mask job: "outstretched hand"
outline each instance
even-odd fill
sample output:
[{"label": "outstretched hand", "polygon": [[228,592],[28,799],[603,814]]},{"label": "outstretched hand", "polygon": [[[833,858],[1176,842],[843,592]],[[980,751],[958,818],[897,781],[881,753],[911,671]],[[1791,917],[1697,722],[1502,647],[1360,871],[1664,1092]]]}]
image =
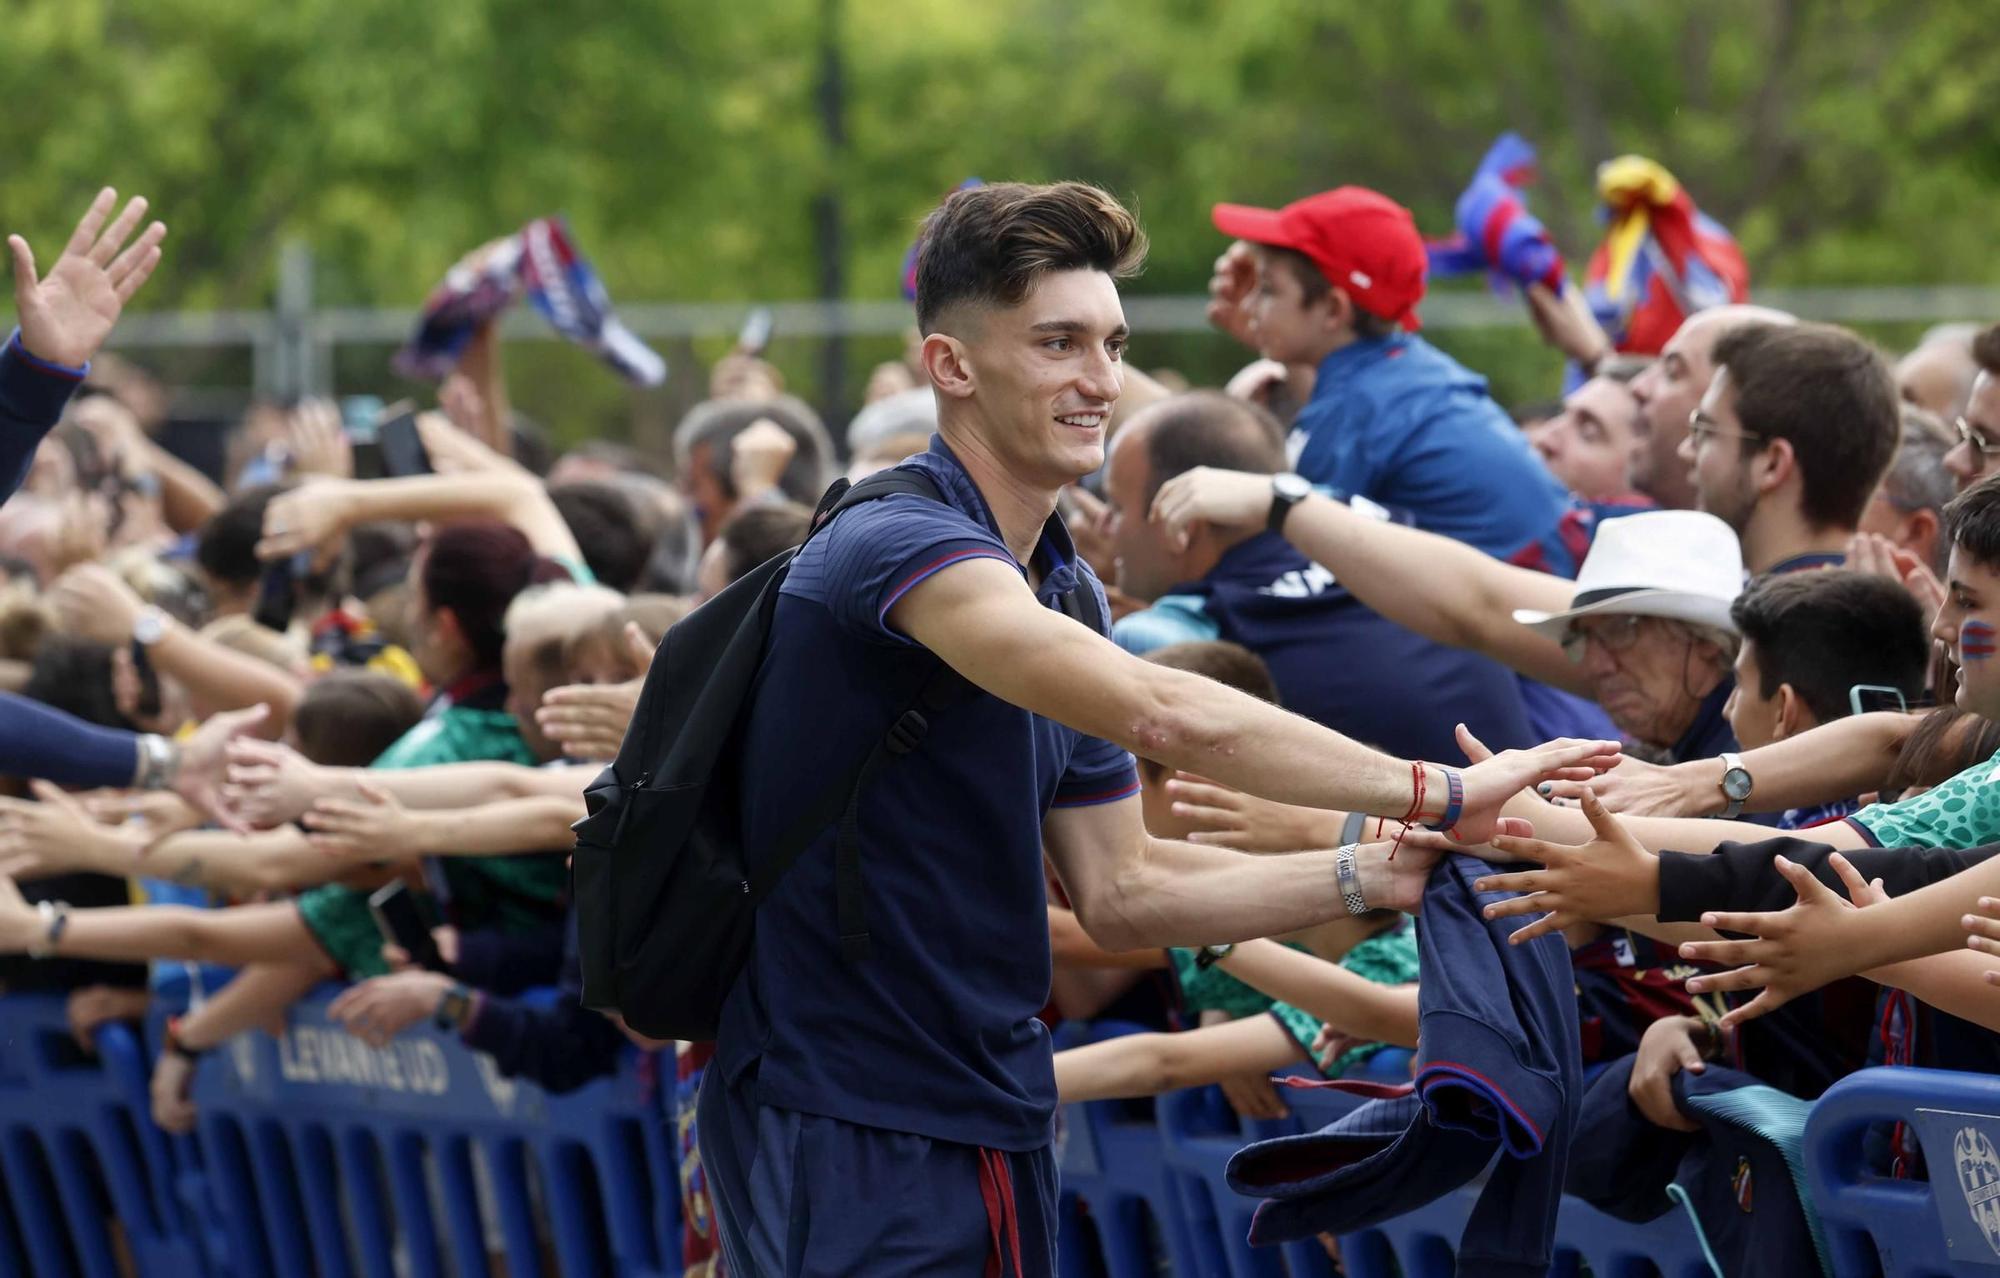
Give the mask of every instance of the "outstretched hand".
[{"label": "outstretched hand", "polygon": [[14,297],[23,348],[41,360],[68,367],[81,367],[91,360],[113,329],[125,305],[151,275],[161,258],[160,244],[167,232],[164,224],[155,220],[127,247],[125,242],[148,210],[145,198],[134,197],[107,227],[106,222],[117,202],[116,192],[108,186],[99,192],[46,276],[38,276],[34,253],[25,239],[18,234],[7,237],[14,268]]},{"label": "outstretched hand", "polygon": [[1491,839],[1493,849],[1508,860],[1534,862],[1544,869],[1489,875],[1474,882],[1475,891],[1512,891],[1521,894],[1484,907],[1485,918],[1502,918],[1540,912],[1540,917],[1509,935],[1509,944],[1521,944],[1575,923],[1654,913],[1657,909],[1657,858],[1645,850],[1594,794],[1585,789],[1580,802],[1596,837],[1582,845],[1568,845],[1502,833]]},{"label": "outstretched hand", "polygon": [[1168,542],[1177,549],[1186,549],[1192,525],[1198,521],[1226,527],[1256,527],[1268,518],[1274,496],[1271,476],[1200,466],[1173,477],[1159,488],[1149,513],[1150,521],[1161,526]]},{"label": "outstretched hand", "polygon": [[1501,809],[1508,800],[1525,789],[1546,781],[1585,781],[1617,765],[1623,747],[1615,741],[1560,738],[1530,749],[1495,753],[1473,736],[1463,723],[1456,728],[1458,742],[1471,764],[1462,774],[1464,794],[1462,814],[1450,834],[1462,844],[1483,844],[1498,831]]},{"label": "outstretched hand", "polygon": [[[1720,1022],[1726,1029],[1763,1015],[1797,997],[1857,971],[1852,946],[1844,943],[1844,931],[1861,906],[1840,896],[1801,865],[1781,856],[1773,858],[1773,867],[1794,887],[1799,901],[1785,910],[1765,913],[1713,912],[1703,914],[1701,924],[1727,932],[1746,934],[1750,939],[1683,943],[1680,949],[1681,958],[1720,965],[1736,965],[1733,970],[1688,978],[1687,987],[1691,993],[1760,989],[1752,1000],[1727,1012]],[[1828,861],[1853,891],[1859,878],[1845,858],[1837,854]],[[1880,893],[1879,884],[1867,894],[1871,905]]]}]

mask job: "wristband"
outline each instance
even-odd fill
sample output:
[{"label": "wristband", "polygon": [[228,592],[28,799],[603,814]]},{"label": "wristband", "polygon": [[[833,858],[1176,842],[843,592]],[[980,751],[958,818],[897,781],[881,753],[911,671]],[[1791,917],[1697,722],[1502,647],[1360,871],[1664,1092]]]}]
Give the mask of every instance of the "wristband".
[{"label": "wristband", "polygon": [[36,902],[36,909],[43,926],[41,938],[27,947],[27,953],[30,958],[41,959],[50,957],[67,926],[71,909],[66,901],[44,901]]},{"label": "wristband", "polygon": [[1447,801],[1445,810],[1436,823],[1426,823],[1426,828],[1440,832],[1448,832],[1455,827],[1462,813],[1464,802],[1464,789],[1462,775],[1459,770],[1440,765],[1447,781]]},{"label": "wristband", "polygon": [[1344,822],[1339,842],[1343,845],[1354,844],[1364,841],[1363,832],[1370,816],[1365,812],[1356,811],[1348,814]]},{"label": "wristband", "polygon": [[1349,916],[1358,916],[1369,912],[1369,907],[1359,884],[1356,863],[1358,844],[1348,843],[1336,850],[1335,868],[1337,885],[1341,893],[1343,905]]},{"label": "wristband", "polygon": [[153,791],[171,788],[177,776],[180,762],[180,751],[175,743],[160,735],[148,733],[138,736],[139,766],[134,779],[135,788]]},{"label": "wristband", "polygon": [[1235,943],[1203,946],[1196,952],[1195,961],[1197,970],[1205,971],[1216,963],[1228,957],[1236,947]]}]

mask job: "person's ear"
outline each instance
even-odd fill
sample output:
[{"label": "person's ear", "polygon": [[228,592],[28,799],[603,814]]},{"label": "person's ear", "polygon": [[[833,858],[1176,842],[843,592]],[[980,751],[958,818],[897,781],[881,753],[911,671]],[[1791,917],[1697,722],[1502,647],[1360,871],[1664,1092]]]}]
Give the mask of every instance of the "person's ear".
[{"label": "person's ear", "polygon": [[1328,292],[1315,306],[1324,305],[1326,309],[1322,318],[1323,326],[1328,333],[1333,334],[1351,330],[1356,316],[1356,307],[1350,295],[1344,290],[1336,286],[1330,288]]},{"label": "person's ear", "polygon": [[967,398],[976,390],[976,376],[965,344],[955,337],[939,332],[933,332],[923,338],[919,353],[921,363],[931,383],[940,393],[956,398]]},{"label": "person's ear", "polygon": [[1937,511],[1927,507],[1904,513],[1896,542],[1899,547],[1908,550],[1924,559],[1929,567],[1929,557],[1937,546],[1941,525]]},{"label": "person's ear", "polygon": [[1771,492],[1783,485],[1790,477],[1799,472],[1797,453],[1791,440],[1777,437],[1769,441],[1756,457],[1753,466],[1756,471],[1756,486],[1760,492]]},{"label": "person's ear", "polygon": [[1792,737],[1816,725],[1816,717],[1805,704],[1802,698],[1790,683],[1780,684],[1777,694],[1778,709],[1774,720],[1772,738],[1774,742]]},{"label": "person's ear", "polygon": [[448,606],[435,608],[432,628],[441,639],[459,646],[469,648],[463,628],[454,610]]}]

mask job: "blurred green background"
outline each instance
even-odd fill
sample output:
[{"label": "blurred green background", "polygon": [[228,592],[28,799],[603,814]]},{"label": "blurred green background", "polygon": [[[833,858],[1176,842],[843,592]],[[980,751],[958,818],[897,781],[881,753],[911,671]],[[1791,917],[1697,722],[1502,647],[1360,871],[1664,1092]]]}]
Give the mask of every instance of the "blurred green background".
[{"label": "blurred green background", "polygon": [[[1990,3],[1865,0],[1403,0],[1270,0],[968,4],[943,0],[577,0],[557,6],[520,0],[146,0],[28,0],[8,6],[0,63],[0,213],[49,257],[98,183],[147,194],[172,228],[165,264],[142,300],[147,309],[259,308],[272,304],[280,244],[309,244],[318,306],[413,306],[463,251],[540,213],[564,212],[619,302],[893,297],[916,220],[961,178],[1091,179],[1136,205],[1153,240],[1152,260],[1131,293],[1199,293],[1222,243],[1206,219],[1215,200],[1273,203],[1347,181],[1379,187],[1411,205],[1427,232],[1448,231],[1451,203],[1494,134],[1514,127],[1541,148],[1543,177],[1533,203],[1578,267],[1596,237],[1589,180],[1596,162],[1632,150],[1660,159],[1740,238],[1758,285],[2000,284],[1991,227],[2000,171],[2000,52]],[[542,341],[509,346],[516,399],[562,441],[650,432],[703,389],[698,363],[722,352],[720,340],[667,345],[677,375],[664,391],[634,395],[582,353]],[[780,335],[772,353],[796,388],[842,417],[858,403],[866,367],[897,352],[894,338],[850,339],[832,378],[820,342]],[[1515,402],[1552,391],[1557,362],[1518,327],[1437,333]],[[1132,358],[1214,382],[1242,362],[1243,352],[1214,335],[1140,335]],[[242,352],[138,354],[177,378],[242,385]],[[338,391],[397,391],[383,348],[343,347],[333,368]],[[1908,341],[1906,326],[1872,331],[1885,342]]]}]

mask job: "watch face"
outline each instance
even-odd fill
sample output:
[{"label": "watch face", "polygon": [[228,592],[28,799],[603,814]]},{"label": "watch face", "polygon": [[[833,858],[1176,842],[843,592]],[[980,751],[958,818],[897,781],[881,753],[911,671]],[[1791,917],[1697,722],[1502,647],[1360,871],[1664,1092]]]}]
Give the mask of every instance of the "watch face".
[{"label": "watch face", "polygon": [[1274,490],[1281,496],[1290,501],[1298,501],[1311,492],[1311,484],[1301,476],[1296,474],[1282,474],[1273,478]]},{"label": "watch face", "polygon": [[1733,769],[1725,773],[1722,786],[1725,796],[1733,800],[1743,800],[1749,797],[1752,787],[1752,778],[1746,769]]}]

